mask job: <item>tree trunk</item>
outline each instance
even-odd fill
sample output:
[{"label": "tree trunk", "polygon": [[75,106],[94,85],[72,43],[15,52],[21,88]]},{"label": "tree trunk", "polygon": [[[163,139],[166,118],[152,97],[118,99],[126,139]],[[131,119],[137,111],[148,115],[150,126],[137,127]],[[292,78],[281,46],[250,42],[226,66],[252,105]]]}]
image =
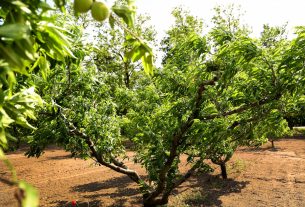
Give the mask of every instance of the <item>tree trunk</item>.
[{"label": "tree trunk", "polygon": [[222,163],[220,164],[221,170],[221,174],[223,179],[227,179],[227,172],[226,167],[226,163]]},{"label": "tree trunk", "polygon": [[147,199],[149,196],[149,194],[143,195],[143,206],[146,207],[158,207],[156,206],[164,205],[168,204],[168,201],[169,193],[164,193],[162,197],[163,198],[155,198],[157,197],[153,198]]},{"label": "tree trunk", "polygon": [[20,148],[21,139],[19,135],[17,138],[16,144],[15,147],[16,145],[16,150]]},{"label": "tree trunk", "polygon": [[271,140],[272,148],[275,148],[274,141],[275,140]]},{"label": "tree trunk", "polygon": [[145,201],[145,199],[143,202],[143,206],[146,207],[156,207],[161,205],[165,205],[168,204],[168,200],[163,200],[160,199],[156,200]]}]

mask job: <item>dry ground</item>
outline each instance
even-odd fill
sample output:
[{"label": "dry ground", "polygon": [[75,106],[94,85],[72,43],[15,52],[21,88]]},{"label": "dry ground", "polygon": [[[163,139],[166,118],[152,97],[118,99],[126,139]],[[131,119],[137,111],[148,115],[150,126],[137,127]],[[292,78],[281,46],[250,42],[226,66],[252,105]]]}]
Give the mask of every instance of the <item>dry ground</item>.
[{"label": "dry ground", "polygon": [[[219,173],[218,169],[211,175],[196,175],[174,192],[170,199],[169,206],[214,206],[237,207],[259,206],[294,207],[305,206],[305,139],[284,139],[275,143],[278,150],[269,149],[270,143],[258,149],[242,148],[237,151],[228,166],[230,180],[222,181],[217,175]],[[86,161],[70,158],[69,154],[58,148],[49,148],[43,156],[38,159],[34,158],[24,158],[22,149],[8,156],[13,163],[18,173],[19,178],[25,179],[40,191],[40,206],[51,206],[55,207],[70,206],[69,201],[76,200],[79,206],[141,206],[141,195],[130,179],[115,172],[109,170],[104,167],[94,165],[92,161]],[[1,179],[9,177],[9,173],[2,163],[0,163],[0,207],[12,207],[17,205],[13,195],[14,189],[4,184]],[[143,174],[145,172],[138,166],[132,166]]]}]

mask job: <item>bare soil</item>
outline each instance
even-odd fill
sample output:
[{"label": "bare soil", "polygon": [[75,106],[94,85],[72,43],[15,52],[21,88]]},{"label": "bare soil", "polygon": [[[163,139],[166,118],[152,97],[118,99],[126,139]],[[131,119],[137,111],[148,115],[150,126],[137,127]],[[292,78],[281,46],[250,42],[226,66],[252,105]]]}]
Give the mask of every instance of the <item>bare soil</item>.
[{"label": "bare soil", "polygon": [[[216,172],[209,174],[198,174],[185,183],[174,192],[170,199],[169,206],[214,206],[237,207],[259,206],[294,207],[305,206],[305,139],[285,139],[275,142],[276,150],[272,149],[269,143],[260,148],[240,148],[228,164],[229,179],[224,181],[218,176],[219,172],[218,166],[212,165]],[[24,179],[36,187],[40,194],[40,206],[49,206],[54,207],[71,206],[71,201],[76,199],[78,206],[127,206],[141,206],[141,195],[135,184],[127,177],[112,171],[104,167],[95,165],[93,161],[89,160],[85,161],[78,159],[71,158],[69,153],[52,146],[41,158],[25,158],[23,149],[7,155],[16,168],[19,179]],[[15,189],[7,185],[3,182],[5,178],[9,178],[10,174],[4,164],[0,162],[0,207],[18,206],[13,194]],[[126,162],[131,167],[139,171],[141,175],[145,175],[145,171],[139,166],[132,166],[132,162]],[[189,166],[182,165],[181,169],[185,169]]]}]

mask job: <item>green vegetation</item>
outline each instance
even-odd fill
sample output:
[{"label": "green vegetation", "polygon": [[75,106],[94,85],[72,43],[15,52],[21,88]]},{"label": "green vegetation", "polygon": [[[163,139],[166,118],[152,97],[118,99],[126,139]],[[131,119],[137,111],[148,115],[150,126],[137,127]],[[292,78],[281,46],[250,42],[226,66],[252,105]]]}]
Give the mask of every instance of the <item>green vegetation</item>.
[{"label": "green vegetation", "polygon": [[[1,10],[0,17],[0,78],[0,157],[14,171],[2,151],[19,139],[25,140],[31,146],[27,156],[40,156],[46,146],[54,143],[63,147],[73,155],[84,159],[91,158],[101,165],[127,176],[137,184],[143,195],[143,206],[154,206],[167,204],[171,192],[197,171],[208,171],[209,167],[203,162],[208,159],[221,166],[223,179],[227,178],[226,163],[231,157],[238,146],[259,146],[270,138],[278,138],[289,132],[288,125],[284,118],[287,114],[291,114],[303,100],[304,89],[305,27],[296,27],[296,38],[290,40],[285,37],[285,27],[271,27],[266,24],[260,38],[252,38],[246,26],[240,24],[239,18],[235,16],[234,8],[216,8],[212,28],[203,34],[203,22],[180,8],[174,9],[175,24],[167,32],[161,43],[164,54],[161,68],[153,68],[154,55],[150,46],[155,44],[155,32],[147,23],[147,17],[136,17],[133,1],[118,1],[109,9],[102,3],[77,0],[73,3],[75,11],[79,17],[71,16],[66,10],[72,8],[63,1],[55,0],[57,6],[64,14],[58,15],[55,10],[43,1],[15,1],[5,0],[0,3]],[[21,192],[19,200],[24,206],[37,206],[37,197],[34,190],[24,182],[19,182],[14,175],[12,185],[19,183],[20,190],[26,191],[26,198]],[[128,159],[142,165],[148,176],[148,183],[135,171],[123,163]],[[180,155],[188,154],[187,160],[189,168],[186,173],[179,172]],[[89,28],[95,28],[94,42],[85,41],[84,31]],[[125,142],[131,143],[135,156],[127,157]],[[92,20],[88,13],[91,8],[93,18],[99,21],[108,20],[109,24],[102,24]],[[205,199],[199,194],[195,200]]]},{"label": "green vegetation", "polygon": [[305,127],[293,127],[293,132],[294,130],[295,134],[299,134],[304,135],[305,133]]},{"label": "green vegetation", "polygon": [[178,206],[181,207],[188,207],[195,206],[199,205],[203,203],[207,200],[207,195],[203,195],[200,188],[194,188],[193,190],[187,191],[182,194],[179,194],[175,196],[174,200],[171,205],[168,206],[171,207]]}]

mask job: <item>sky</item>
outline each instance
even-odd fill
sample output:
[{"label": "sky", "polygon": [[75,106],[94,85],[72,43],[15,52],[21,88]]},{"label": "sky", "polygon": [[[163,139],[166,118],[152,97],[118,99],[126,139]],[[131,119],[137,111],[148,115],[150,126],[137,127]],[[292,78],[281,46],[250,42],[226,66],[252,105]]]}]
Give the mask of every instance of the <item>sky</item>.
[{"label": "sky", "polygon": [[262,30],[263,24],[267,23],[274,26],[279,26],[288,22],[288,29],[292,32],[294,26],[301,25],[305,25],[305,0],[137,0],[136,4],[138,8],[138,13],[145,14],[145,13],[151,16],[151,24],[154,25],[158,33],[159,38],[164,35],[164,32],[173,24],[174,20],[171,15],[171,11],[177,6],[181,6],[186,9],[190,10],[191,14],[203,19],[208,25],[213,14],[213,8],[218,5],[224,6],[230,4],[241,5],[241,11],[245,11],[242,20],[251,27],[253,31],[253,35],[258,36]]}]

